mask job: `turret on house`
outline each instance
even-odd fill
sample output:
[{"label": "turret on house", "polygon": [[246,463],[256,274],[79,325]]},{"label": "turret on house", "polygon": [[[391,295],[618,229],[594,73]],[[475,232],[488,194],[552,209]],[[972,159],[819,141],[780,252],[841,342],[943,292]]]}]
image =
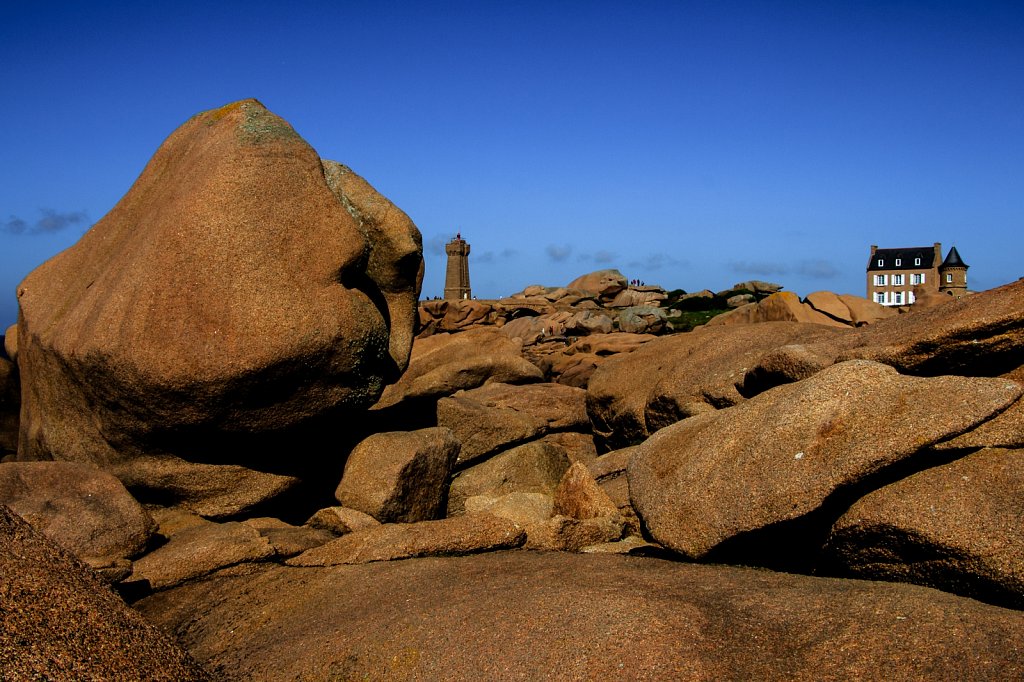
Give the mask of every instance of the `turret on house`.
[{"label": "turret on house", "polygon": [[958,298],[967,293],[966,265],[954,246],[943,261],[941,243],[937,242],[930,247],[889,248],[881,249],[872,244],[867,270],[867,298],[885,306],[904,306],[913,304],[922,295],[937,293],[947,294]]}]

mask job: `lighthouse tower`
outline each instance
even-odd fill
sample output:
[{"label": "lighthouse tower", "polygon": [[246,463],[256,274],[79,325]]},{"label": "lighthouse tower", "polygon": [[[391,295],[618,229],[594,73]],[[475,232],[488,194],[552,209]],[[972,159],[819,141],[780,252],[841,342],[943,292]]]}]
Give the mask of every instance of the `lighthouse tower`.
[{"label": "lighthouse tower", "polygon": [[444,300],[472,299],[469,276],[468,261],[468,256],[470,252],[470,245],[461,236],[459,232],[455,238],[446,244],[447,266],[444,294]]}]

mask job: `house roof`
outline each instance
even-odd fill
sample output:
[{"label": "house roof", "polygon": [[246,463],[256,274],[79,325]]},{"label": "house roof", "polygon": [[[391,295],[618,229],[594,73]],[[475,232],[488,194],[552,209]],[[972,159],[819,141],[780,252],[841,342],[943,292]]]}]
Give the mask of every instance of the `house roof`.
[{"label": "house roof", "polygon": [[955,246],[952,246],[941,266],[942,267],[962,267],[969,268],[962,260]]},{"label": "house roof", "polygon": [[[867,270],[912,270],[929,269],[935,266],[935,250],[933,246],[917,247],[878,249],[871,255],[868,264]],[[920,263],[915,265],[915,259],[920,259]],[[898,259],[900,264],[895,264]]]}]

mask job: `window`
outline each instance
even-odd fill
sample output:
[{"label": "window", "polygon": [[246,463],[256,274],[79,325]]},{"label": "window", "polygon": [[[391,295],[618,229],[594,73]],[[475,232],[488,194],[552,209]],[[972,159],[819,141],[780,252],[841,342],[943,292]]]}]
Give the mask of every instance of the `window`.
[{"label": "window", "polygon": [[874,275],[874,286],[886,286],[887,275]]},{"label": "window", "polygon": [[924,279],[923,274],[917,273],[911,275],[911,285],[919,285],[923,283]]},{"label": "window", "polygon": [[893,292],[893,303],[896,305],[903,305],[903,292]]},{"label": "window", "polygon": [[883,292],[877,292],[875,295],[875,301],[880,304],[884,305],[885,303],[885,293]]},{"label": "window", "polygon": [[916,266],[920,266],[921,264],[921,259],[920,257],[916,257],[914,260],[914,265]]},{"label": "window", "polygon": [[894,274],[892,277],[892,282],[894,286],[902,286],[904,283],[904,275],[900,274]]},{"label": "window", "polygon": [[896,260],[895,258],[895,266],[897,267],[901,266],[901,259],[897,258]]},{"label": "window", "polygon": [[946,281],[947,283],[951,283],[953,282],[953,278],[951,273],[947,273],[946,276]]},{"label": "window", "polygon": [[913,305],[916,299],[916,298],[913,292],[912,291],[907,293],[907,301],[908,305]]},{"label": "window", "polygon": [[884,259],[878,259],[877,262],[878,267],[883,267],[884,265]]}]

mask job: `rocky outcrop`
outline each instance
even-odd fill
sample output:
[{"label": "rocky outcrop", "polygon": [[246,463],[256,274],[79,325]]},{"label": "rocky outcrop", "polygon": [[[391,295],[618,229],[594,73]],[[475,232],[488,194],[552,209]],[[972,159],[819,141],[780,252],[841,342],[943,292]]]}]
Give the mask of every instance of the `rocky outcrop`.
[{"label": "rocky outcrop", "polygon": [[908,582],[928,586],[1012,608],[1024,608],[1024,509],[1019,492],[1024,486],[1024,450],[985,449],[959,460],[921,472],[884,487],[858,500],[835,524],[826,548],[827,569],[830,573],[867,579]]},{"label": "rocky outcrop", "polygon": [[797,295],[792,292],[781,291],[770,295],[759,302],[741,305],[734,310],[717,316],[708,322],[707,326],[738,325],[757,323],[787,321],[841,327],[846,327],[847,325],[802,303]]},{"label": "rocky outcrop", "polygon": [[34,529],[24,520],[0,503],[0,631],[0,675],[6,680],[207,680],[209,675],[187,653],[110,591],[85,564]]},{"label": "rocky outcrop", "polygon": [[122,560],[133,558],[144,550],[156,527],[152,518],[114,476],[89,465],[67,462],[8,462],[0,465],[0,502],[22,517],[40,532],[69,551],[94,568],[108,567]]},{"label": "rocky outcrop", "polygon": [[690,333],[659,338],[628,354],[611,358],[595,370],[587,389],[587,407],[596,433],[612,448],[635,444],[658,429],[690,416],[737,404],[746,399],[744,384],[747,370],[753,367],[764,354],[781,346],[831,339],[849,331],[789,322],[776,322],[757,325],[705,327]]},{"label": "rocky outcrop", "polygon": [[772,680],[874,679],[883,671],[887,679],[1016,679],[1024,665],[1024,652],[1012,644],[1024,638],[1024,615],[918,586],[828,579],[718,566],[713,567],[633,557],[536,552],[506,552],[457,558],[431,558],[319,569],[272,567],[253,575],[215,577],[154,595],[135,605],[145,616],[181,640],[201,661],[230,680],[363,679],[531,679],[540,671],[564,679],[663,679]]},{"label": "rocky outcrop", "polygon": [[773,389],[731,409],[699,415],[658,432],[638,447],[628,467],[631,500],[652,538],[688,558],[803,569],[812,564],[828,530],[832,505],[840,505],[842,493],[850,494],[918,458],[918,466],[927,465],[925,447],[960,434],[1006,408],[1022,394],[1022,386],[1004,379],[950,377],[922,378],[902,376],[887,366],[865,361],[851,361],[832,366],[803,381]]},{"label": "rocky outcrop", "polygon": [[435,427],[415,431],[378,433],[370,436],[356,446],[347,459],[343,476],[334,496],[343,506],[363,512],[382,522],[400,522],[409,523],[436,519],[443,516],[445,499],[450,476],[460,451],[460,444],[449,428]]},{"label": "rocky outcrop", "polygon": [[[408,218],[345,168],[324,166],[314,150],[284,121],[251,99],[194,116],[160,146],[128,194],[73,246],[35,269],[19,286],[18,360],[23,388],[19,459],[91,462],[137,480],[146,476],[133,465],[138,458],[174,457],[176,461],[237,465],[276,475],[319,465],[321,459],[310,430],[321,419],[370,406],[403,368],[411,340],[421,258],[418,233]],[[284,442],[296,457],[279,457]]]},{"label": "rocky outcrop", "polygon": [[618,315],[617,320],[618,329],[622,332],[637,334],[656,334],[665,328],[667,317],[665,312],[662,308],[647,306],[638,306],[624,308]]}]

